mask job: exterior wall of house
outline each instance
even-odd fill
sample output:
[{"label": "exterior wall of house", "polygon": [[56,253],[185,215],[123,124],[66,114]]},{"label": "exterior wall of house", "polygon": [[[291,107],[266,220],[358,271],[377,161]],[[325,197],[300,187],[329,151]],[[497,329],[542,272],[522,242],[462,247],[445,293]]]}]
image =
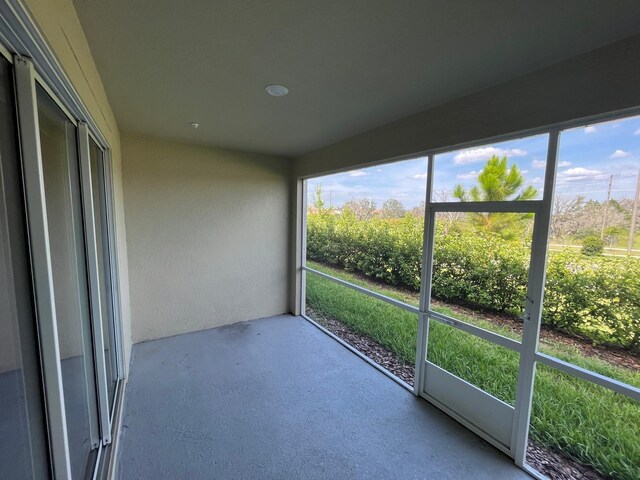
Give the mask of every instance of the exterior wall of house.
[{"label": "exterior wall of house", "polygon": [[287,312],[289,240],[290,164],[286,159],[122,134],[124,192],[130,274],[133,342],[139,342]]},{"label": "exterior wall of house", "polygon": [[69,79],[109,143],[113,168],[113,172],[117,251],[119,267],[119,280],[121,300],[121,314],[124,342],[125,368],[128,368],[131,349],[131,337],[127,253],[124,217],[120,139],[118,126],[110,106],[102,83],[72,1],[68,0],[22,0],[59,61]]}]

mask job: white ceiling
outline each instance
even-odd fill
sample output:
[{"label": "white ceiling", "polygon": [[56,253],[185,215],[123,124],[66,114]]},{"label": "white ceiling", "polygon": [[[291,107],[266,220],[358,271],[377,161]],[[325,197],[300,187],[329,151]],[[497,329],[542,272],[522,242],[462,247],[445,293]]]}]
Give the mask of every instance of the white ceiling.
[{"label": "white ceiling", "polygon": [[[289,156],[296,156],[406,116],[640,32],[640,2],[633,0],[286,0],[182,0],[75,0],[76,7],[121,131],[191,142]],[[280,98],[269,97],[263,88],[272,82],[288,86],[290,94]],[[201,124],[196,131],[189,124],[194,121]]]}]

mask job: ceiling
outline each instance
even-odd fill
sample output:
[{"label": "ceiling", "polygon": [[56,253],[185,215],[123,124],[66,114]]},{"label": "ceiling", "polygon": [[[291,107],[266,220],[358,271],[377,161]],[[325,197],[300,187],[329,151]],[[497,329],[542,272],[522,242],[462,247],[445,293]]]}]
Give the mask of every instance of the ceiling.
[{"label": "ceiling", "polygon": [[[633,0],[602,1],[580,0],[414,0],[212,0],[75,0],[76,7],[121,131],[176,140],[293,157],[409,115],[640,32],[640,2]],[[274,98],[264,91],[266,84],[283,84],[291,90],[286,97]],[[194,129],[190,122],[199,122],[200,128]]]}]

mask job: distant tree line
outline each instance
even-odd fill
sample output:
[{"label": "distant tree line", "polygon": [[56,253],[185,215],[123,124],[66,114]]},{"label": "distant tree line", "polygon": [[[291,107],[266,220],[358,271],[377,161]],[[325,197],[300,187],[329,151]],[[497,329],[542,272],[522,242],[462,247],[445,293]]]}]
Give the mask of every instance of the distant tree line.
[{"label": "distant tree line", "polygon": [[[554,200],[550,231],[552,241],[587,243],[591,246],[585,252],[597,252],[602,249],[592,247],[599,243],[595,239],[601,240],[602,246],[612,247],[629,235],[633,205],[632,198],[604,201],[588,200],[579,195],[570,197],[559,193]],[[536,199],[538,192],[532,185],[525,186],[522,173],[515,164],[509,166],[507,157],[492,156],[477,177],[477,185],[466,190],[461,184],[455,186],[451,196],[460,201],[523,201]],[[508,239],[514,239],[520,236],[530,236],[533,214],[493,213],[479,213],[465,214],[458,212],[441,212],[436,215],[444,231],[459,230],[465,222],[474,227],[483,227]],[[423,218],[425,210],[425,201],[408,210],[397,198],[387,199],[379,208],[371,198],[352,198],[339,207],[328,207],[322,197],[322,186],[317,184],[312,201],[312,211],[338,214],[349,213],[359,220],[369,220],[373,218],[398,219],[408,215]],[[436,201],[451,201],[446,192],[435,192]],[[635,229],[640,231],[640,221]]]}]

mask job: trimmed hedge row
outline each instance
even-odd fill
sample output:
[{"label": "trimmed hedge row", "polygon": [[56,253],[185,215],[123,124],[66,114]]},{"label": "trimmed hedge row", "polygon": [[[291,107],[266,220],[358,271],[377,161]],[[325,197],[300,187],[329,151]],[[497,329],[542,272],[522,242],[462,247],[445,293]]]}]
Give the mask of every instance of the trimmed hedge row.
[{"label": "trimmed hedge row", "polygon": [[[640,351],[640,259],[588,256],[568,251],[550,253],[548,261],[543,323],[568,332],[588,337],[595,342],[619,345],[631,350]],[[464,304],[492,311],[516,313],[521,312],[525,301],[529,263],[529,247],[518,242],[508,241],[490,232],[465,233],[437,230],[434,257],[432,297],[451,303]],[[401,219],[374,219],[361,221],[351,214],[310,213],[307,218],[307,254],[310,259],[343,268],[393,286],[419,291],[423,220],[409,215]]]}]

